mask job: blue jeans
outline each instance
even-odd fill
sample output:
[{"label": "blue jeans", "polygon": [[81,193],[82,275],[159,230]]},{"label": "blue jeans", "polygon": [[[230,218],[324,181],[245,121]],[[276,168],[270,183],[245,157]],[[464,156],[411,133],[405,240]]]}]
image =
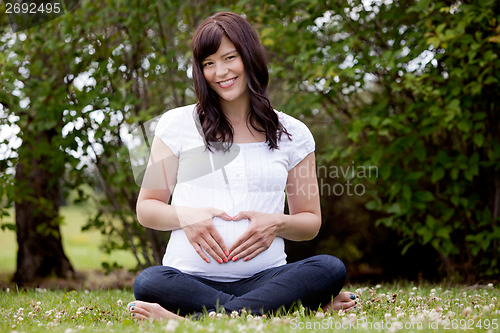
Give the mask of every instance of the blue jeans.
[{"label": "blue jeans", "polygon": [[254,314],[262,314],[282,308],[288,308],[300,300],[305,307],[316,309],[329,303],[333,297],[339,294],[346,280],[346,270],[344,265],[338,258],[327,255],[319,255],[304,260],[261,271],[250,277],[231,282],[219,282],[183,273],[175,268],[164,266],[155,266],[147,268],[139,274],[134,283],[134,293],[137,300],[160,304],[164,308],[170,311],[184,316],[190,314],[200,313],[204,311],[219,311],[223,309],[228,313],[245,309]]}]

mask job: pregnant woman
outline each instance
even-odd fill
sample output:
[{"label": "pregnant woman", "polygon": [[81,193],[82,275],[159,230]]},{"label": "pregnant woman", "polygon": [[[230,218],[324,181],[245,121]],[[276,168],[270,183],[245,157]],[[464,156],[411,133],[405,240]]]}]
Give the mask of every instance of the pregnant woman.
[{"label": "pregnant woman", "polygon": [[[135,300],[127,305],[132,317],[140,319],[167,319],[213,311],[226,312],[245,310],[257,315],[288,308],[298,302],[314,310],[348,310],[355,306],[354,294],[341,291],[346,279],[346,270],[340,259],[327,255],[320,255],[292,263],[286,263],[284,240],[301,241],[313,239],[320,229],[321,219],[319,194],[315,168],[315,142],[309,129],[297,119],[273,109],[267,95],[268,73],[263,50],[255,31],[247,21],[234,13],[222,12],[207,18],[195,31],[192,41],[194,84],[198,103],[165,112],[157,125],[149,163],[141,188],[137,204],[137,218],[143,226],[157,230],[172,231],[162,265],[147,268],[138,275],[134,285]],[[285,193],[290,213],[284,215]]]}]

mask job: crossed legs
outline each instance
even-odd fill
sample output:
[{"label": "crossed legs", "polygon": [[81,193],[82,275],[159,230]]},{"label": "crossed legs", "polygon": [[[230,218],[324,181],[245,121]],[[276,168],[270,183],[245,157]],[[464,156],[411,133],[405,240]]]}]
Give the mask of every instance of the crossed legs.
[{"label": "crossed legs", "polygon": [[[333,256],[320,255],[293,263],[268,269],[258,273],[251,277],[232,282],[218,282],[183,273],[174,268],[166,266],[156,266],[148,268],[139,274],[134,285],[134,291],[137,301],[129,303],[128,308],[133,317],[140,319],[150,318],[155,319],[168,319],[206,311],[215,311],[224,309],[226,313],[245,309],[255,314],[263,314],[267,312],[289,307],[299,300],[305,306],[313,309],[322,306],[325,311],[329,310],[350,309],[356,302],[350,298],[350,292],[339,293],[345,283],[346,275],[345,267],[341,261]],[[336,297],[331,301],[332,295]]]}]

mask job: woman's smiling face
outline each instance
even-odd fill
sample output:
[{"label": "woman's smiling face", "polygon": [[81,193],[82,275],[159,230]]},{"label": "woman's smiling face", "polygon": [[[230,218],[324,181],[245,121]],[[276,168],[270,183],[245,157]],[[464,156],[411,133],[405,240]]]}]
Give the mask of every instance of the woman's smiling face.
[{"label": "woman's smiling face", "polygon": [[219,47],[216,53],[210,55],[202,61],[203,74],[208,84],[219,96],[223,100],[229,102],[236,101],[243,98],[248,99],[248,94],[247,79],[243,62],[241,57],[234,45],[226,36],[223,36]]}]

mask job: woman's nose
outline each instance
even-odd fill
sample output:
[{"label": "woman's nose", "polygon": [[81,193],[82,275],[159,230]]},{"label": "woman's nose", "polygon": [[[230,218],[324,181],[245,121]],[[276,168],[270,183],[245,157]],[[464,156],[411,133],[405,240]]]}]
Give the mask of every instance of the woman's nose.
[{"label": "woman's nose", "polygon": [[221,64],[216,64],[216,75],[220,77],[226,76],[229,70],[228,67],[224,64],[223,63]]}]

